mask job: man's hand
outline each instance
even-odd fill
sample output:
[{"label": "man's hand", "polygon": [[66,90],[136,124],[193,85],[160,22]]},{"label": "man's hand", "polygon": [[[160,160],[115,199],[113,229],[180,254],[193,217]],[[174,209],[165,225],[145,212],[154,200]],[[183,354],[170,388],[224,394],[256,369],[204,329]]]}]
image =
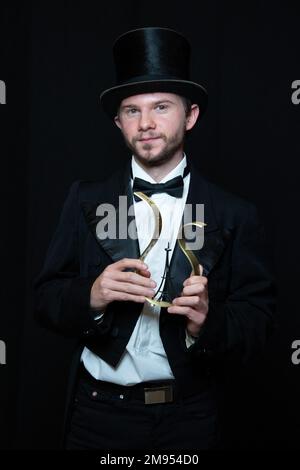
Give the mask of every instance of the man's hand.
[{"label": "man's hand", "polygon": [[188,333],[193,336],[198,336],[202,326],[204,324],[208,311],[209,297],[208,299],[207,283],[208,281],[206,277],[199,275],[192,275],[184,281],[183,285],[184,287],[180,297],[173,299],[172,306],[168,308],[168,313],[184,315],[187,317],[187,324],[186,328]]},{"label": "man's hand", "polygon": [[[151,275],[147,268],[147,265],[137,259],[131,259],[125,258],[108,266],[95,281],[91,289],[90,304],[90,308],[97,310],[104,310],[111,301],[131,301],[141,303],[145,303],[145,297],[152,298],[155,292],[153,288],[156,286],[156,282],[150,279]],[[124,272],[125,269],[133,269],[139,272]]]}]

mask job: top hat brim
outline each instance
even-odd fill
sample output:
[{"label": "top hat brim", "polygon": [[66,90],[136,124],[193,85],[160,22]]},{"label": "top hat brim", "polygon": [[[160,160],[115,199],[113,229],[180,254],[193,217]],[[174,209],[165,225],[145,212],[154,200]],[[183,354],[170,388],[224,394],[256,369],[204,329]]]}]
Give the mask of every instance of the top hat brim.
[{"label": "top hat brim", "polygon": [[205,88],[199,84],[191,81],[175,79],[161,79],[157,80],[136,81],[112,87],[102,92],[100,99],[101,104],[105,112],[113,119],[117,114],[121,101],[127,97],[145,93],[162,92],[174,93],[189,99],[194,103],[198,104],[200,109],[200,116],[202,116],[206,109],[207,105],[207,92]]}]

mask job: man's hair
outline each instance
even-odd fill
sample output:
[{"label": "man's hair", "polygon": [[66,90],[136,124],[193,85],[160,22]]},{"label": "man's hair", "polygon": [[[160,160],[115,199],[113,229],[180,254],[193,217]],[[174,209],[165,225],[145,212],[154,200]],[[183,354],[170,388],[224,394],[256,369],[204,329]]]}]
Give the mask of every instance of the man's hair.
[{"label": "man's hair", "polygon": [[192,101],[190,99],[183,96],[180,96],[183,102],[183,103],[185,110],[186,116],[189,116],[191,111],[192,103]]}]

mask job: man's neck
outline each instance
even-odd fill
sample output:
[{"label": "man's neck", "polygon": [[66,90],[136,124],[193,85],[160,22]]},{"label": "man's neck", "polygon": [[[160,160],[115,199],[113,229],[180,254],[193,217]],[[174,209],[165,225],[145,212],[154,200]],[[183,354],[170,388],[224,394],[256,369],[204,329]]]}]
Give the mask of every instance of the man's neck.
[{"label": "man's neck", "polygon": [[139,160],[134,156],[134,158],[138,165],[150,176],[158,183],[177,166],[184,157],[184,153],[182,151],[181,153],[175,156],[170,160],[159,165],[147,165]]}]

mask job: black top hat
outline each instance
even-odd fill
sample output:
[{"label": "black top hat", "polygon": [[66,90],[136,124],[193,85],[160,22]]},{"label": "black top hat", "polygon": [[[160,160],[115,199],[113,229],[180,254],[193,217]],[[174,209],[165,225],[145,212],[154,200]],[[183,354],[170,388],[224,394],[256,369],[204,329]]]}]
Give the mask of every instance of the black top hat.
[{"label": "black top hat", "polygon": [[202,115],[207,105],[207,92],[202,85],[189,80],[190,45],[184,36],[171,29],[155,27],[149,27],[129,31],[117,38],[113,47],[113,51],[116,70],[117,82],[115,86],[102,92],[100,99],[103,108],[113,119],[117,113],[119,105],[124,98],[141,93],[162,92],[174,93],[185,97],[198,104]]}]

